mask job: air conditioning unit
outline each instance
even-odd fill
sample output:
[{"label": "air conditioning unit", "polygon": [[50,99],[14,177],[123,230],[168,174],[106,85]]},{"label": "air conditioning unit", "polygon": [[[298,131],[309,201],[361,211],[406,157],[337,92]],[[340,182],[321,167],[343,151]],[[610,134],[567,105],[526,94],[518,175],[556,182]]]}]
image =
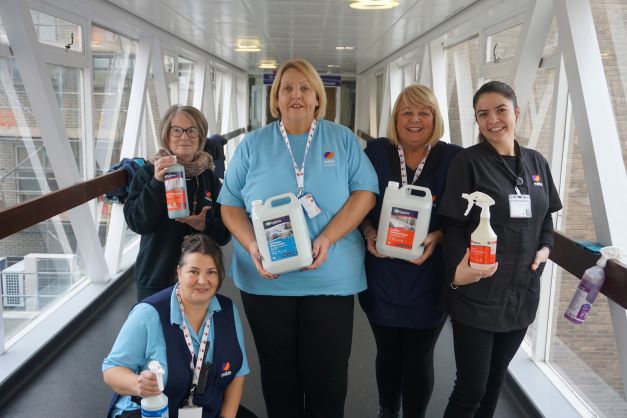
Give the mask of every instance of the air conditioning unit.
[{"label": "air conditioning unit", "polygon": [[26,298],[27,310],[39,310],[67,292],[77,281],[80,278],[76,255],[72,254],[44,254],[32,253],[24,256],[25,291],[28,296],[34,296]]},{"label": "air conditioning unit", "polygon": [[1,272],[2,300],[3,306],[7,308],[22,308],[26,307],[25,286],[24,261],[19,262],[12,265],[12,266],[3,268]]}]

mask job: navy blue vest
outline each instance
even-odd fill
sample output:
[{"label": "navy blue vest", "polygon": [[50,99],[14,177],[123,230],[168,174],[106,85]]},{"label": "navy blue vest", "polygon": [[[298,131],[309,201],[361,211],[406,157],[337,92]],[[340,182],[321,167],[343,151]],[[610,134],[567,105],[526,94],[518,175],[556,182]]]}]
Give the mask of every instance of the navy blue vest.
[{"label": "navy blue vest", "polygon": [[[213,314],[214,338],[214,346],[213,363],[207,377],[204,394],[193,396],[194,404],[203,407],[203,418],[214,418],[218,417],[223,402],[225,390],[235,377],[243,362],[243,355],[237,337],[233,311],[233,303],[229,298],[216,294],[222,310]],[[164,392],[168,398],[170,418],[178,418],[178,408],[186,403],[192,380],[192,371],[189,366],[191,359],[191,355],[185,341],[182,331],[177,324],[170,324],[170,300],[173,289],[173,285],[141,301],[152,305],[158,312],[163,329],[166,346],[168,377]]]}]

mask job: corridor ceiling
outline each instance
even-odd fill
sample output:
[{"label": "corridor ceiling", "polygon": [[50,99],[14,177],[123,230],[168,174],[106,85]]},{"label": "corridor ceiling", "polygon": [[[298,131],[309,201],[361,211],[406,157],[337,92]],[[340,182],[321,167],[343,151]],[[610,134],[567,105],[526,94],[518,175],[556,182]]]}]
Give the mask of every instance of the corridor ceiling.
[{"label": "corridor ceiling", "polygon": [[[357,75],[465,8],[480,0],[401,0],[398,7],[387,10],[355,10],[350,7],[351,0],[106,0],[133,14],[250,73],[260,72],[258,65],[262,58],[274,59],[278,63],[293,57],[304,57],[313,63],[319,71]],[[246,43],[257,42],[262,49],[258,52],[238,52],[234,49],[242,42]],[[354,47],[341,50],[335,47]]]}]

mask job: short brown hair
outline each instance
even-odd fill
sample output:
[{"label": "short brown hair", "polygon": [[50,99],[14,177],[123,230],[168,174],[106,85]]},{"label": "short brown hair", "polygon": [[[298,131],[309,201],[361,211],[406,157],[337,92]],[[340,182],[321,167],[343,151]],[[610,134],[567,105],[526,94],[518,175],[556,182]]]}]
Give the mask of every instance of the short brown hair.
[{"label": "short brown hair", "polygon": [[423,85],[414,84],[403,89],[397,98],[392,111],[392,114],[388,121],[387,134],[389,140],[395,145],[399,145],[398,134],[396,124],[399,108],[402,103],[427,107],[433,115],[434,121],[433,133],[427,144],[432,146],[444,135],[444,123],[439,108],[437,99],[431,89]]},{"label": "short brown hair", "polygon": [[181,253],[178,265],[180,267],[184,266],[185,257],[190,254],[195,253],[199,253],[211,257],[215,263],[219,278],[218,289],[220,289],[225,276],[225,269],[221,247],[206,235],[201,233],[185,236],[181,248]]},{"label": "short brown hair", "polygon": [[199,146],[197,151],[204,149],[208,130],[208,123],[204,115],[199,110],[192,106],[172,105],[165,113],[161,119],[159,129],[159,145],[164,149],[171,151],[168,146],[169,134],[169,130],[172,120],[177,113],[183,113],[191,118],[195,126],[199,131]]},{"label": "short brown hair", "polygon": [[318,105],[314,112],[314,118],[317,120],[323,119],[326,113],[327,98],[323,83],[320,76],[311,63],[304,59],[298,58],[285,61],[279,68],[277,72],[270,91],[270,110],[273,117],[277,118],[281,118],[280,110],[278,106],[278,94],[281,80],[284,73],[289,69],[295,69],[303,73],[308,82],[315,92],[318,100]]}]

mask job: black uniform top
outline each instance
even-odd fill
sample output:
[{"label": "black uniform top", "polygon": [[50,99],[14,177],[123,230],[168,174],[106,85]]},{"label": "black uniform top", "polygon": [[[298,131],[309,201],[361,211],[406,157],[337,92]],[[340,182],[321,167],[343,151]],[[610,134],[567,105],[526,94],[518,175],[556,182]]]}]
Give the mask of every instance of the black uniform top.
[{"label": "black uniform top", "polygon": [[[141,168],[133,178],[127,200],[124,206],[124,213],[127,224],[131,230],[141,235],[140,247],[135,266],[135,278],[138,294],[138,301],[172,285],[176,268],[180,257],[180,247],[185,236],[199,232],[187,224],[168,218],[165,194],[165,183],[154,179],[154,165],[148,164]],[[230,240],[230,234],[224,225],[220,215],[220,206],[215,200],[220,192],[220,182],[211,170],[206,170],[197,176],[187,179],[186,183],[190,212],[199,213],[205,205],[210,207],[206,215],[204,232],[220,245],[224,245]],[[196,200],[196,208],[192,207]]]},{"label": "black uniform top", "polygon": [[[525,328],[533,322],[537,308],[540,288],[539,280],[544,267],[544,262],[534,273],[530,267],[534,260],[536,251],[545,245],[551,248],[553,244],[551,213],[559,210],[562,206],[546,160],[536,151],[522,147],[515,143],[516,157],[502,157],[487,141],[462,150],[451,163],[448,174],[446,188],[439,211],[443,218],[443,247],[446,275],[444,297],[446,310],[453,319],[470,326],[496,332],[503,332]],[[475,205],[468,216],[463,216],[469,202],[460,195],[480,191],[495,199],[495,204],[490,209],[491,216],[490,223],[498,238],[497,255],[498,269],[492,277],[453,289],[448,285],[453,279],[456,268],[469,246],[470,236],[479,223],[481,209]],[[523,180],[518,187],[521,193],[530,195],[532,218],[510,218],[508,195],[514,194],[517,177]]]}]

